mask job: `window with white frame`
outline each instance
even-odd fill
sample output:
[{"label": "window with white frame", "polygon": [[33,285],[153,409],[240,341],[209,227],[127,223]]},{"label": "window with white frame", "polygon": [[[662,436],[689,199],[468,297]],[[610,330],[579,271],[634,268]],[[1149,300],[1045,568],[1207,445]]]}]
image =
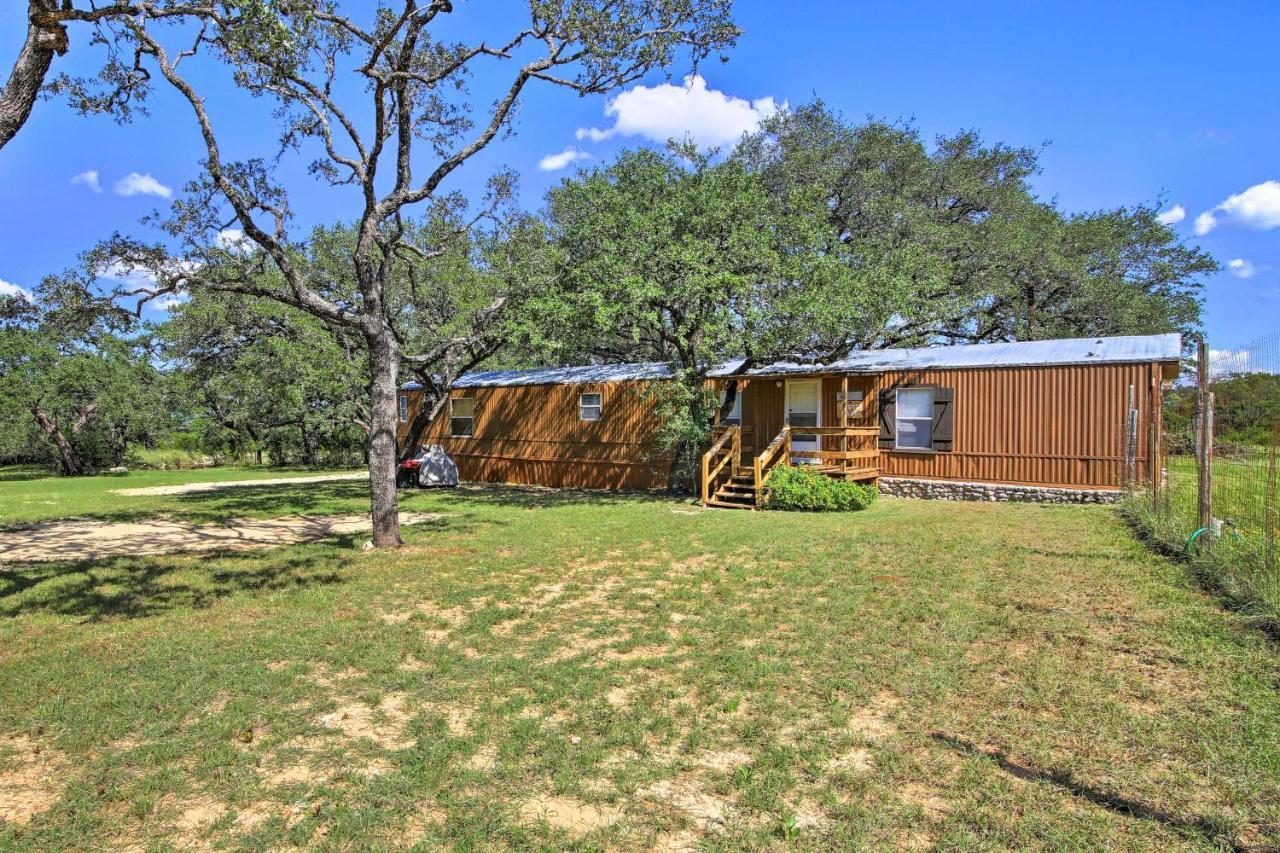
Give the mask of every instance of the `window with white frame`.
[{"label": "window with white frame", "polygon": [[400,395],[399,400],[399,421],[403,423],[407,422],[409,418],[409,401],[407,395]]},{"label": "window with white frame", "polygon": [[[730,411],[721,421],[721,425],[731,425],[740,426],[742,422],[742,411],[743,389],[740,385],[736,393],[733,405]],[[727,389],[720,391],[719,400],[720,405],[722,408],[727,394]]]},{"label": "window with white frame", "polygon": [[470,397],[458,397],[451,399],[450,427],[451,435],[456,436],[474,436],[474,413],[475,399]]},{"label": "window with white frame", "polygon": [[899,388],[896,394],[896,435],[895,446],[902,449],[917,450],[932,450],[934,398],[933,390],[928,388]]},{"label": "window with white frame", "polygon": [[602,394],[597,392],[584,392],[579,394],[579,408],[580,420],[585,421],[600,421],[602,410]]}]

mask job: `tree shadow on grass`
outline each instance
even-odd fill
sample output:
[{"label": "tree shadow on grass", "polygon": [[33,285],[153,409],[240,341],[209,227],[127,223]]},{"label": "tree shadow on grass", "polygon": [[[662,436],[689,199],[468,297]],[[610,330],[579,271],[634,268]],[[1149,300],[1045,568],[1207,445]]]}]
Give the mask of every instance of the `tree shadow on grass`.
[{"label": "tree shadow on grass", "polygon": [[361,481],[330,481],[319,483],[236,487],[171,496],[180,514],[186,520],[198,523],[214,522],[243,517],[273,518],[294,515],[341,514],[360,514],[369,512],[369,485]]},{"label": "tree shadow on grass", "polygon": [[[223,552],[56,563],[22,564],[0,574],[0,616],[15,617],[36,612],[83,618],[86,622],[156,616],[177,609],[203,609],[233,594],[274,592],[345,583],[354,554],[336,554],[330,549],[320,553],[300,553],[290,548],[255,554]],[[345,537],[348,549],[354,547],[350,537]]]},{"label": "tree shadow on grass", "polygon": [[[141,557],[115,557],[93,560],[12,564],[0,571],[0,619],[40,612],[81,618],[86,622],[156,616],[176,609],[203,609],[226,597],[242,593],[261,594],[338,585],[348,582],[370,560],[361,558],[360,546],[369,539],[367,532],[331,536],[322,541],[255,550],[213,550]],[[465,518],[441,517],[413,525],[413,530],[456,533],[468,531],[472,525]]]},{"label": "tree shadow on grass", "polygon": [[966,740],[940,732],[934,732],[929,735],[935,741],[965,757],[981,757],[990,761],[1007,773],[1023,781],[1051,784],[1107,810],[1137,819],[1160,823],[1189,838],[1209,841],[1228,849],[1241,851],[1251,849],[1231,836],[1229,829],[1207,818],[1195,816],[1180,816],[1129,797],[1095,788],[1074,778],[1070,773],[1054,768],[1035,768],[1013,761],[1003,751],[982,749]]},{"label": "tree shadow on grass", "polygon": [[0,466],[0,483],[9,482],[21,482],[44,479],[55,476],[55,472],[48,468],[28,466]]}]

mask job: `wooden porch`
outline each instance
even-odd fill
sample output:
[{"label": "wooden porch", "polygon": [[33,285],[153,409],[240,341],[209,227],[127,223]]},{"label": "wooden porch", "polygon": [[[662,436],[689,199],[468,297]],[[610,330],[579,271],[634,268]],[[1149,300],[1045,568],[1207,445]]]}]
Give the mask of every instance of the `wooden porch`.
[{"label": "wooden porch", "polygon": [[[874,395],[855,388],[856,400],[851,398],[850,377],[843,376],[835,399],[835,413],[828,412],[828,420],[835,420],[837,425],[792,425],[789,412],[784,412],[782,428],[762,447],[757,446],[756,423],[722,425],[714,429],[712,444],[701,459],[700,494],[703,506],[749,509],[762,507],[767,499],[766,481],[770,472],[779,465],[811,465],[827,476],[850,481],[873,482],[880,476],[879,424]],[[857,377],[856,383],[865,387],[868,377]],[[769,379],[772,385],[782,384],[779,380]]]}]

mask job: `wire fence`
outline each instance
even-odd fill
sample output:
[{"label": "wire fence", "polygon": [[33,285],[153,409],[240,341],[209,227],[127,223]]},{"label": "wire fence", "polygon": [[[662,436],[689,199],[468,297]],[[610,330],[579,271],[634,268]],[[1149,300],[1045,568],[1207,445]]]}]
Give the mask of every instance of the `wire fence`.
[{"label": "wire fence", "polygon": [[1164,394],[1163,412],[1152,428],[1163,432],[1154,443],[1158,476],[1134,487],[1128,507],[1158,541],[1185,553],[1198,572],[1247,612],[1280,627],[1280,555],[1276,554],[1279,529],[1277,482],[1280,464],[1280,334],[1273,334],[1234,351],[1209,350],[1202,342],[1199,357]]}]

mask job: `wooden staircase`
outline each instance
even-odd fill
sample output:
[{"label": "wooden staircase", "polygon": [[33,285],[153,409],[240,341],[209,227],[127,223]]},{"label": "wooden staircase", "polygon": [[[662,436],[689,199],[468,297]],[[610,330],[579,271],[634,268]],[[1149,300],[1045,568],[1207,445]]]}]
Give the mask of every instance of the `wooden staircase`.
[{"label": "wooden staircase", "polygon": [[757,485],[754,468],[745,466],[737,465],[728,477],[705,503],[706,506],[730,509],[755,509],[757,496]]},{"label": "wooden staircase", "polygon": [[796,451],[792,444],[792,428],[787,426],[756,456],[745,453],[740,428],[736,426],[718,428],[711,447],[702,457],[701,495],[703,506],[727,509],[757,509],[768,499],[763,486],[771,470],[778,465],[810,464],[817,471],[833,478],[852,481],[875,481],[879,475],[879,452],[876,446],[878,428],[862,425],[835,427],[804,427],[802,433],[819,435],[839,447],[814,451]]}]

